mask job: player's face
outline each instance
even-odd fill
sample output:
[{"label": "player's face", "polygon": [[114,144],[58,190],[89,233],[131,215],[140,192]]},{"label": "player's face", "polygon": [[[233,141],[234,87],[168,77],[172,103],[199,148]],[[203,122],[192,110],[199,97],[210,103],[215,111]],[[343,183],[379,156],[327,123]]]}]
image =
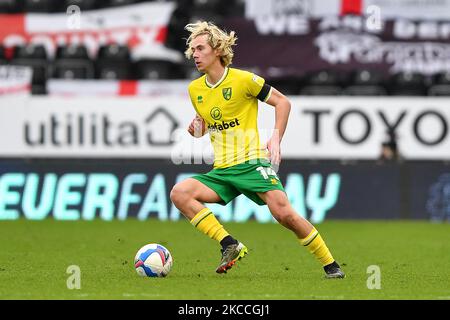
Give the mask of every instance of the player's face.
[{"label": "player's face", "polygon": [[192,40],[191,44],[191,48],[193,53],[193,57],[195,64],[197,68],[200,72],[207,72],[208,68],[216,62],[218,58],[217,50],[215,50],[209,45],[208,40],[208,35],[200,35]]}]

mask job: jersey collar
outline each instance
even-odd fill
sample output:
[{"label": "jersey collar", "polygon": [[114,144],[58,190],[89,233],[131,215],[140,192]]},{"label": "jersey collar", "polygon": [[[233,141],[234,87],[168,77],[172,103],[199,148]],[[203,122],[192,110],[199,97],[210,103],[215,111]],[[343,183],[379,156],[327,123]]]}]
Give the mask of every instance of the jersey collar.
[{"label": "jersey collar", "polygon": [[209,88],[213,89],[219,86],[225,79],[228,74],[229,70],[229,68],[227,67],[225,67],[224,72],[221,78],[217,83],[213,85],[208,82],[206,74],[205,77],[205,83]]}]

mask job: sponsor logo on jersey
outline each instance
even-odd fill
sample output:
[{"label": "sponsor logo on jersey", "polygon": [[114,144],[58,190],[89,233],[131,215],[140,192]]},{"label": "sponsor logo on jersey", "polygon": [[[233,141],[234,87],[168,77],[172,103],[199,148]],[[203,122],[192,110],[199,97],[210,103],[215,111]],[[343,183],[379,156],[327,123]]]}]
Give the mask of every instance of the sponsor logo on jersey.
[{"label": "sponsor logo on jersey", "polygon": [[220,109],[221,108],[215,107],[214,107],[210,110],[210,114],[211,116],[214,120],[218,120],[221,119],[222,115],[222,113]]},{"label": "sponsor logo on jersey", "polygon": [[235,127],[240,125],[239,120],[240,119],[235,118],[234,120],[226,122],[227,121],[223,121],[220,123],[209,124],[208,126],[208,130],[211,131],[220,131],[225,130],[230,128]]}]

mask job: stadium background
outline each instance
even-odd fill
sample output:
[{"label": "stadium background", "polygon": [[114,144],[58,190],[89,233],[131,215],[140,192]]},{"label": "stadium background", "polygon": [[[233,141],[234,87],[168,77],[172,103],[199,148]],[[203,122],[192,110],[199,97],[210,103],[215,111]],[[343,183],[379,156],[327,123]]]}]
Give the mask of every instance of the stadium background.
[{"label": "stadium background", "polygon": [[[450,217],[450,19],[450,1],[313,0],[153,1],[119,0],[0,0],[0,221],[0,226],[8,220],[155,220],[172,221],[181,220],[179,211],[170,203],[169,192],[175,183],[194,173],[207,171],[211,165],[211,151],[207,137],[196,140],[185,131],[194,114],[187,93],[187,84],[199,74],[183,56],[186,34],[182,27],[199,19],[212,21],[227,30],[236,30],[238,39],[233,66],[256,72],[292,100],[291,116],[282,148],[283,161],[279,172],[291,201],[298,212],[317,224],[340,220],[419,220],[423,222],[446,222]],[[266,207],[258,207],[242,196],[227,206],[209,205],[223,222],[274,223]],[[273,126],[273,109],[260,104],[259,129],[266,138]]]}]

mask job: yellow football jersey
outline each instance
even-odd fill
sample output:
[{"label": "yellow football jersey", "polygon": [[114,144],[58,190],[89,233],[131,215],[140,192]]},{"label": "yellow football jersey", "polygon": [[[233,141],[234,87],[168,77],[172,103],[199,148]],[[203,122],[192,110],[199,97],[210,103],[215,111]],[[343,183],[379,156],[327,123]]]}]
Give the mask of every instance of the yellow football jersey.
[{"label": "yellow football jersey", "polygon": [[209,133],[214,152],[214,168],[224,168],[250,160],[260,158],[267,159],[268,155],[267,151],[260,143],[257,121],[258,109],[258,99],[265,102],[269,99],[272,88],[266,84],[264,79],[249,72],[233,68],[225,68],[224,76],[214,85],[209,84],[205,75],[191,82],[188,89],[191,101],[198,115],[205,120]]}]

